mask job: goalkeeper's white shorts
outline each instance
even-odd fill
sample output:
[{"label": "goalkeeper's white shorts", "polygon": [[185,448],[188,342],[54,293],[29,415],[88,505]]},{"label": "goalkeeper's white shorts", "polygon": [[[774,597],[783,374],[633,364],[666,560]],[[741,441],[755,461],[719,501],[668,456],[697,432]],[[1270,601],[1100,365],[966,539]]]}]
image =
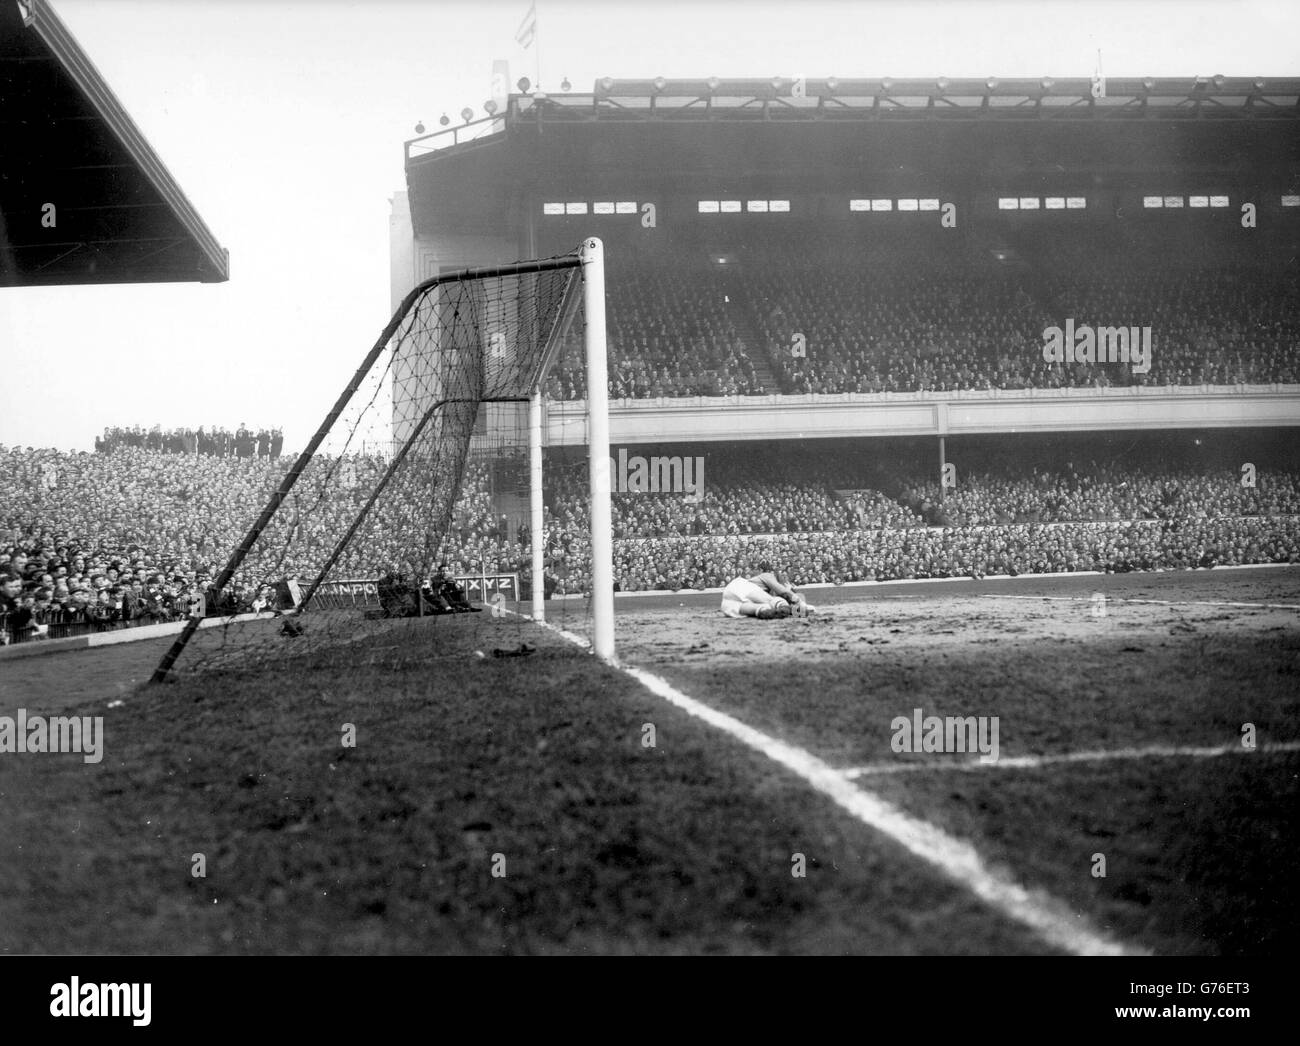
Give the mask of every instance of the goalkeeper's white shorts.
[{"label": "goalkeeper's white shorts", "polygon": [[748,603],[764,606],[772,605],[778,598],[770,593],[764,588],[742,577],[737,577],[727,585],[722,594],[721,612],[726,616],[738,618],[744,616],[740,609],[742,604]]}]

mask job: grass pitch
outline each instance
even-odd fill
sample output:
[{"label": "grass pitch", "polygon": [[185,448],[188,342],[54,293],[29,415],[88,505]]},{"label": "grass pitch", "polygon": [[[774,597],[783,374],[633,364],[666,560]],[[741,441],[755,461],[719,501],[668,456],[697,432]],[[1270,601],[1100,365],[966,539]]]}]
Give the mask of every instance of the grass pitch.
[{"label": "grass pitch", "polygon": [[[0,952],[652,953],[657,952],[1050,953],[1051,947],[883,835],[853,820],[790,774],[539,628],[482,614],[367,631],[331,654],[312,650],[271,671],[234,669],[138,691],[166,643],[152,642],[13,661],[0,667],[0,712],[105,715],[105,756],[96,766],[75,755],[0,754]],[[1300,699],[1300,584],[1294,569],[835,590],[811,621],[735,622],[717,615],[714,596],[618,601],[620,657],[664,676],[682,691],[848,771],[858,785],[974,846],[1001,874],[1053,895],[1126,944],[1163,953],[1280,954],[1300,925],[1293,889],[1300,783]],[[1109,758],[1008,768],[971,768],[962,755],[901,755],[890,748],[890,720],[920,707],[925,714],[998,716],[1002,758],[1092,752]],[[1239,746],[1242,723],[1254,724],[1258,750],[1208,758],[1142,750]],[[492,658],[526,640],[539,648],[529,657]],[[1105,617],[1095,614],[1094,591],[1107,593]],[[350,723],[357,745],[341,744]]]}]

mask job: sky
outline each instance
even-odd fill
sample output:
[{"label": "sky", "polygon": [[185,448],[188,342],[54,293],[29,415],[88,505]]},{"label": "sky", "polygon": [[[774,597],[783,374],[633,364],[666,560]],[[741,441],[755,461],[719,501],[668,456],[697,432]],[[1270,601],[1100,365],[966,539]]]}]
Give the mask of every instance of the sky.
[{"label": "sky", "polygon": [[972,0],[720,2],[537,0],[538,38],[526,52],[514,40],[528,0],[368,0],[53,0],[55,8],[231,257],[229,283],[0,289],[0,355],[7,375],[0,387],[0,444],[89,451],[104,426],[282,426],[288,451],[304,445],[389,317],[388,219],[392,194],[404,188],[403,146],[420,120],[433,132],[439,116],[469,107],[482,117],[494,58],[510,60],[512,80],[526,74],[553,92],[566,76],[583,93],[599,78],[790,77],[1084,77],[1092,75],[1100,48],[1106,76],[1300,76],[1300,5],[1291,0],[1074,0]]}]

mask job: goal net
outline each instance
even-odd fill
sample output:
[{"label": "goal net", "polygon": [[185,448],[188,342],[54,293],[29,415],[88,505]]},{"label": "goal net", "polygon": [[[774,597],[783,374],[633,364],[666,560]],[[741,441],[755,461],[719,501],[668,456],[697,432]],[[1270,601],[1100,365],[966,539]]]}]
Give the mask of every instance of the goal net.
[{"label": "goal net", "polygon": [[[604,388],[603,262],[600,241],[592,239],[572,255],[444,274],[421,283],[406,297],[302,453],[267,494],[262,510],[207,590],[153,674],[154,683],[180,672],[244,669],[310,652],[355,656],[357,646],[411,622],[444,615],[509,610],[540,616],[545,576],[540,477],[541,384],[561,346],[580,338]],[[604,397],[592,397],[592,408],[603,416],[587,428],[608,444]],[[612,639],[596,652],[612,656]],[[592,507],[593,530],[602,513]]]}]

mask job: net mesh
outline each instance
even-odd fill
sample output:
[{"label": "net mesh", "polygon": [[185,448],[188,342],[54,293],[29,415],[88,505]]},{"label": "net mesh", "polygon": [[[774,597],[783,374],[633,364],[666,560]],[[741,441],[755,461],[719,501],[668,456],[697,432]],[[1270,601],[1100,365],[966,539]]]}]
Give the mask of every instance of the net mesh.
[{"label": "net mesh", "polygon": [[471,612],[470,606],[518,601],[531,587],[528,523],[527,404],[562,341],[581,328],[578,258],[555,259],[562,267],[451,279],[414,292],[390,323],[391,335],[371,354],[317,435],[319,440],[266,493],[265,509],[206,595],[205,620],[195,620],[173,646],[156,675],[254,667],[262,661],[337,650],[416,618]]}]

